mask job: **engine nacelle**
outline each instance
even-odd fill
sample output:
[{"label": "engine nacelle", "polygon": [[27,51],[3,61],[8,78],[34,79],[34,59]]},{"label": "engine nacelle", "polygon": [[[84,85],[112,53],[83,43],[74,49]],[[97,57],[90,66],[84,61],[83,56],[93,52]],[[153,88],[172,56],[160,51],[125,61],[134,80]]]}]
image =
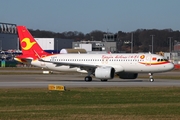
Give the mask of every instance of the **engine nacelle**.
[{"label": "engine nacelle", "polygon": [[129,73],[124,72],[116,74],[120,77],[118,78],[125,79],[136,79],[138,75],[138,73]]},{"label": "engine nacelle", "polygon": [[110,79],[114,78],[115,70],[114,68],[110,67],[98,67],[97,69],[96,67],[95,73],[95,77],[101,79]]}]

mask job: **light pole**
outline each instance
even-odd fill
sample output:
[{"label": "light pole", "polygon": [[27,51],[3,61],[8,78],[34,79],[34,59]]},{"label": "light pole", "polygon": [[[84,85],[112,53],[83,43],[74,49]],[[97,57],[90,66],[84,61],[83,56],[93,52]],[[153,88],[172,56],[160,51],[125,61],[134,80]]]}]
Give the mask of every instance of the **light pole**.
[{"label": "light pole", "polygon": [[58,39],[56,40],[57,42],[57,49],[56,47],[57,50],[57,54],[58,52]]},{"label": "light pole", "polygon": [[153,52],[153,40],[155,35],[150,35],[152,38],[152,54]]},{"label": "light pole", "polygon": [[2,40],[0,40],[0,49],[2,52]]},{"label": "light pole", "polygon": [[170,57],[170,61],[171,59],[171,38],[173,37],[168,37],[169,39],[169,47]]},{"label": "light pole", "polygon": [[172,37],[168,37],[169,39],[169,51],[171,54],[171,41]]},{"label": "light pole", "polygon": [[133,33],[132,31],[131,38],[131,53],[133,53]]}]

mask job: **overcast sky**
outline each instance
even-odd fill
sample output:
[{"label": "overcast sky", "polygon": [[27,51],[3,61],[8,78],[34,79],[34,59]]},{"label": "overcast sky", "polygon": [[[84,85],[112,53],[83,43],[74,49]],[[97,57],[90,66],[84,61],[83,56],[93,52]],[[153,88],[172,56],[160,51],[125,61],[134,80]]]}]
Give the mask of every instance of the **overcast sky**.
[{"label": "overcast sky", "polygon": [[165,29],[170,28],[173,30],[180,30],[180,0],[0,0],[0,22],[13,23],[19,25],[24,25],[31,29],[37,30],[35,29],[46,30],[56,32],[73,31],[77,31],[85,33],[88,33],[94,30],[108,31],[113,33],[117,33],[118,31],[129,32],[134,31],[138,29]]}]

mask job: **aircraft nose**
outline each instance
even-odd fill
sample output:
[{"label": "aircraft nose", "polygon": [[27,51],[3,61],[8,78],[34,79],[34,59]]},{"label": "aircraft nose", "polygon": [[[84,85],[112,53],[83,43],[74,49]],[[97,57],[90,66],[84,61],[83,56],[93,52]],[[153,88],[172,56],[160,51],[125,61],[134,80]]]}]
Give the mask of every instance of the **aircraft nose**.
[{"label": "aircraft nose", "polygon": [[170,70],[173,70],[174,68],[174,64],[172,63],[170,63],[167,68]]}]

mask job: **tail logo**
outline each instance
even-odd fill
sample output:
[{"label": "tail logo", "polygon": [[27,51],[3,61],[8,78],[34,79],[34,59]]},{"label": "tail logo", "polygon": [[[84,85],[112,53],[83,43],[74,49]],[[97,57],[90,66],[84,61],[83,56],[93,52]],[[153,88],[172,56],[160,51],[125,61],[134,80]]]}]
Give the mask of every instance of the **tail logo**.
[{"label": "tail logo", "polygon": [[27,45],[24,45],[24,48],[22,45],[22,49],[25,50],[30,50],[28,49],[32,48],[32,46],[37,42],[30,42],[30,39],[28,38],[24,38],[21,42],[21,43],[25,43]]}]

